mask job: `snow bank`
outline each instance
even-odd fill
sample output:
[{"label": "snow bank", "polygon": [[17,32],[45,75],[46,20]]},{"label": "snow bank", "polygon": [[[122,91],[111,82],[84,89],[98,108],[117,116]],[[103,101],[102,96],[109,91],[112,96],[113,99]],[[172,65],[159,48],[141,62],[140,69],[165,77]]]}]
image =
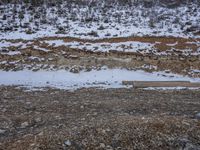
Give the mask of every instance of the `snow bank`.
[{"label": "snow bank", "polygon": [[0,85],[9,85],[24,86],[33,88],[36,87],[40,88],[45,87],[49,87],[61,89],[76,89],[86,87],[86,88],[91,87],[115,88],[122,88],[127,87],[122,85],[122,81],[126,80],[143,81],[183,81],[200,82],[200,78],[193,78],[185,77],[180,75],[172,74],[168,74],[161,72],[148,73],[143,71],[137,70],[139,71],[130,71],[123,69],[104,69],[106,70],[102,70],[98,71],[94,70],[90,72],[80,72],[79,74],[75,74],[64,70],[54,71],[39,71],[35,72],[26,70],[14,72],[10,71],[8,72],[4,71],[0,71]]}]

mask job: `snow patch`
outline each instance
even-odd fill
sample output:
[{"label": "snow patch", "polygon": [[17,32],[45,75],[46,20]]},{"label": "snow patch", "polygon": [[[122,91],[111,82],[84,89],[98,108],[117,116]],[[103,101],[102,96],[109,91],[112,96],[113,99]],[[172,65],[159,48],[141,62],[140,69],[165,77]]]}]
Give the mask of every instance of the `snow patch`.
[{"label": "snow patch", "polygon": [[34,88],[37,87],[41,88],[45,87],[49,87],[63,89],[76,89],[86,87],[86,88],[91,87],[115,88],[123,88],[127,86],[122,85],[122,81],[126,80],[135,81],[183,81],[200,82],[200,78],[191,78],[178,75],[170,73],[169,74],[162,72],[158,72],[148,73],[140,70],[136,71],[130,71],[123,69],[106,69],[104,70],[96,71],[98,70],[93,70],[89,72],[83,72],[83,71],[78,74],[75,74],[64,70],[54,71],[42,71],[42,70],[35,72],[27,70],[19,71],[15,72],[9,71],[8,72],[4,71],[0,71],[0,85],[8,85],[25,86]]},{"label": "snow patch", "polygon": [[136,52],[140,50],[147,50],[147,51],[152,49],[153,48],[155,44],[148,43],[136,42],[135,41],[129,42],[131,41],[126,42],[110,43],[105,43],[107,42],[101,43],[91,43],[85,42],[87,43],[81,42],[65,42],[62,40],[49,40],[44,42],[52,46],[56,47],[61,46],[65,46],[71,48],[86,50],[93,51],[109,52],[111,50],[121,51],[128,52]]},{"label": "snow patch", "polygon": [[22,53],[19,51],[11,51],[7,52],[0,52],[0,54],[4,55],[8,55],[12,56],[16,55],[20,55]]}]

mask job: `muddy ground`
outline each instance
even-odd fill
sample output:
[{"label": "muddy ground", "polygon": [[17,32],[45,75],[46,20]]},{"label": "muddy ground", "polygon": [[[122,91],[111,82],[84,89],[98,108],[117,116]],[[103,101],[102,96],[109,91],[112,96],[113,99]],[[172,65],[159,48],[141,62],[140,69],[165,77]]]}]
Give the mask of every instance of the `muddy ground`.
[{"label": "muddy ground", "polygon": [[34,91],[30,92],[14,87],[6,87],[0,86],[0,150],[43,150],[74,149],[78,150],[85,149],[91,150],[96,149],[114,149],[118,150],[135,149],[194,149],[200,149],[200,121],[197,115],[200,110],[200,90],[161,90],[123,89],[82,89],[75,91],[68,91],[52,89],[46,89],[46,91]]}]

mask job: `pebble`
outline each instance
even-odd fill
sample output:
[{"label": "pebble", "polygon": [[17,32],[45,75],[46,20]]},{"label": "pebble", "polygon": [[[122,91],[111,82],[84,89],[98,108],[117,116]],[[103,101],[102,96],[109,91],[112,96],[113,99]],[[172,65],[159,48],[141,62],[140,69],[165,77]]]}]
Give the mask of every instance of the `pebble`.
[{"label": "pebble", "polygon": [[37,118],[35,118],[35,122],[37,122],[37,123],[42,121],[43,120],[39,117]]},{"label": "pebble", "polygon": [[69,55],[68,58],[74,59],[78,59],[79,57],[76,55]]},{"label": "pebble", "polygon": [[105,148],[106,145],[104,143],[100,143],[100,148]]},{"label": "pebble", "polygon": [[4,108],[3,107],[2,112],[6,112],[7,110],[8,109]]},{"label": "pebble", "polygon": [[87,66],[85,69],[86,72],[88,72],[92,71],[92,68]]},{"label": "pebble", "polygon": [[96,116],[99,114],[96,112],[95,111],[93,115]]},{"label": "pebble", "polygon": [[39,133],[38,136],[43,136],[44,134],[43,130],[42,132]]},{"label": "pebble", "polygon": [[23,128],[25,128],[30,124],[28,122],[25,122],[21,124],[22,129]]},{"label": "pebble", "polygon": [[72,144],[70,140],[68,140],[63,143],[67,146],[71,146]]},{"label": "pebble", "polygon": [[27,105],[30,105],[32,103],[30,102],[26,102]]},{"label": "pebble", "polygon": [[113,149],[109,144],[106,148],[106,150],[113,150]]},{"label": "pebble", "polygon": [[80,68],[76,66],[73,66],[69,71],[73,73],[79,73],[80,72]]},{"label": "pebble", "polygon": [[81,118],[81,121],[85,121],[86,119],[85,118]]},{"label": "pebble", "polygon": [[196,119],[200,119],[200,112],[196,114],[195,117]]},{"label": "pebble", "polygon": [[5,130],[0,129],[0,134],[3,134],[7,131]]}]

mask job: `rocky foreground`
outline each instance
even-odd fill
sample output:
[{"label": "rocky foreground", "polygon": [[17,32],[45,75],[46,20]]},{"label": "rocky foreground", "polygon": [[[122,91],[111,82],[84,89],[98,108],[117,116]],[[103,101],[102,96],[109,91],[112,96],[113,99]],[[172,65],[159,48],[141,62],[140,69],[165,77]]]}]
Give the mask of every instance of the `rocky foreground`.
[{"label": "rocky foreground", "polygon": [[30,92],[25,90],[14,87],[0,87],[0,150],[23,150],[27,149],[42,150],[53,149],[51,150],[66,149],[118,149],[196,149],[200,149],[200,118],[199,114],[200,102],[200,90],[162,90],[158,91],[154,90],[126,89],[82,89],[75,91],[68,91],[51,89],[47,89],[43,91],[34,91]]}]

